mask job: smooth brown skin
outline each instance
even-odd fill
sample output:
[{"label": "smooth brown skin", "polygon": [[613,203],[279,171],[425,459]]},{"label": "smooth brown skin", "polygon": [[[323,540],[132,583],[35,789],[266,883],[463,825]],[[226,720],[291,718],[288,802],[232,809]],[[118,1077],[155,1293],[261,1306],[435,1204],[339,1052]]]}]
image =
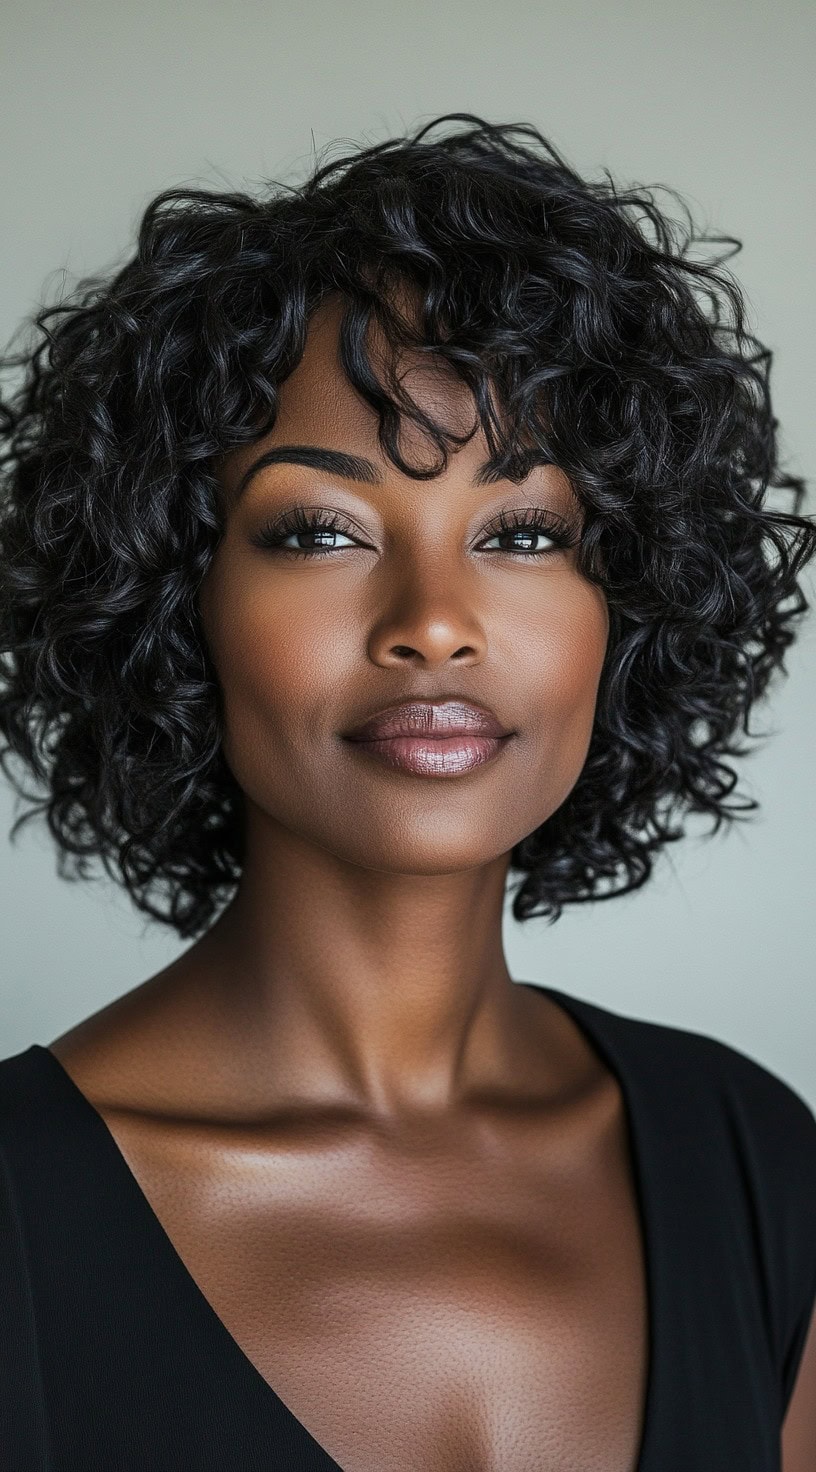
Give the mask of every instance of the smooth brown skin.
[{"label": "smooth brown skin", "polygon": [[[573,1021],[545,995],[512,984],[502,949],[502,915],[510,848],[557,809],[578,779],[588,747],[609,625],[604,595],[577,572],[574,549],[534,558],[501,541],[475,551],[499,509],[542,505],[562,514],[581,513],[567,480],[555,467],[537,466],[523,483],[474,484],[489,451],[480,431],[434,480],[411,480],[380,453],[376,417],[346,381],[336,357],[337,303],[314,317],[301,364],[283,386],[275,431],[222,466],[228,526],[201,594],[202,621],[225,698],[227,759],[247,798],[248,847],[238,894],[207,934],[166,969],[49,1045],[105,1120],[172,1244],[243,1353],[346,1472],[634,1472],[642,1424],[649,1348],[643,1248],[620,1087]],[[497,761],[458,778],[428,779],[390,770],[349,747],[338,735],[384,705],[412,696],[463,695],[490,706],[516,734]],[[295,499],[338,510],[359,529],[359,540],[306,560],[254,547],[249,538]],[[363,484],[289,463],[263,468],[236,500],[238,478],[265,449],[277,444],[320,445],[368,457],[380,468],[381,484]],[[473,422],[473,406],[461,382],[411,363],[411,394],[458,429]],[[406,428],[402,451],[424,464],[435,451]]]}]

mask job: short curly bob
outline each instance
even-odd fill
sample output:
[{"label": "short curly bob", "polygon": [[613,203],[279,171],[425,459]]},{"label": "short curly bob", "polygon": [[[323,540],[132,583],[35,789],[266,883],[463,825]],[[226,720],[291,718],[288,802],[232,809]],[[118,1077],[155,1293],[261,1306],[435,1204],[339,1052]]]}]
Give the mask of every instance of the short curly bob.
[{"label": "short curly bob", "polygon": [[[381,450],[404,472],[422,478],[439,472],[462,439],[424,415],[390,372],[378,379],[365,343],[373,320],[393,347],[441,355],[468,386],[492,456],[510,473],[530,450],[566,471],[585,510],[578,566],[606,592],[611,625],[589,753],[577,783],[557,811],[511,851],[515,919],[560,917],[564,904],[614,896],[641,886],[653,870],[653,851],[681,836],[686,813],[709,814],[715,830],[759,804],[734,792],[738,776],[724,757],[745,755],[751,705],[763,694],[808,606],[797,574],[816,549],[816,525],[799,514],[805,483],[781,471],[769,391],[770,352],[748,330],[743,292],[724,264],[741,243],[698,232],[682,200],[679,222],[657,207],[654,186],[621,191],[608,175],[588,182],[529,124],[493,125],[470,113],[448,113],[413,132],[315,165],[305,185],[273,184],[261,195],[172,188],[157,195],[143,213],[134,256],[114,274],[82,280],[70,299],[40,311],[29,324],[37,341],[2,360],[18,377],[2,409],[0,526],[0,766],[30,807],[11,828],[42,812],[57,843],[60,877],[88,877],[91,856],[124,885],[136,907],[188,938],[203,932],[239,882],[243,850],[243,795],[221,755],[222,697],[200,628],[196,595],[223,530],[216,466],[220,456],[269,432],[275,421],[279,387],[301,358],[310,316],[330,293],[343,298],[342,370],[378,415]],[[405,463],[397,443],[403,416],[423,428],[439,456],[430,470]],[[419,309],[410,322],[397,304],[399,285],[410,285]],[[792,495],[787,512],[765,504],[772,487]],[[714,241],[728,247],[720,256],[691,250]],[[42,789],[25,792],[20,762]]]}]

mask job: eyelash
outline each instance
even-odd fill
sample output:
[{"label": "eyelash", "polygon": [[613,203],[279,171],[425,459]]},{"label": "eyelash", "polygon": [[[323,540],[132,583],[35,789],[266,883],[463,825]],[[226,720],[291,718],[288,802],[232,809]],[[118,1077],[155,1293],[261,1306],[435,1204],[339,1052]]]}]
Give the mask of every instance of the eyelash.
[{"label": "eyelash", "polygon": [[[253,544],[267,550],[275,550],[285,556],[300,558],[321,557],[336,550],[345,551],[349,548],[286,548],[281,545],[292,533],[306,533],[318,530],[339,532],[350,537],[354,536],[354,530],[338,512],[297,503],[281,516],[263,526],[251,539]],[[521,530],[544,532],[554,545],[531,552],[520,549],[509,552],[510,556],[539,557],[550,555],[557,550],[573,547],[579,539],[567,524],[539,507],[507,512],[502,511],[487,530],[487,539]]]}]

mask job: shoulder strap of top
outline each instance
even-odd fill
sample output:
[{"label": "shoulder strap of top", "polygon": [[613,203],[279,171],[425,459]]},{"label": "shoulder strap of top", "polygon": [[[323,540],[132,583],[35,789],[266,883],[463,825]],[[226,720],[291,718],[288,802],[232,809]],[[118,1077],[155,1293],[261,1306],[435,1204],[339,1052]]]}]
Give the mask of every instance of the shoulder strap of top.
[{"label": "shoulder strap of top", "polygon": [[28,1124],[33,1123],[42,1089],[48,1090],[50,1072],[43,1067],[37,1045],[0,1062],[0,1301],[4,1307],[0,1332],[0,1442],[17,1467],[43,1472],[49,1467],[48,1430],[25,1232],[16,1183],[17,1175],[10,1158],[35,1144]]},{"label": "shoulder strap of top", "polygon": [[718,1066],[720,1097],[755,1216],[755,1230],[767,1267],[776,1357],[780,1372],[783,1416],[792,1394],[816,1300],[816,1117],[808,1104],[792,1087],[767,1068],[740,1051],[710,1039],[702,1039]]},{"label": "shoulder strap of top", "polygon": [[[635,1107],[653,1108],[662,1125],[667,1149],[675,1149],[691,1131],[699,1133],[708,1162],[703,1180],[716,1191],[716,1209],[734,1220],[734,1273],[739,1270],[736,1226],[743,1234],[760,1280],[766,1324],[780,1389],[782,1416],[790,1400],[816,1299],[816,1116],[802,1096],[771,1070],[733,1046],[702,1033],[619,1014],[556,991],[555,995],[607,1045],[624,1071],[637,1085],[632,1094]],[[694,1143],[689,1139],[683,1155],[689,1156]]]}]

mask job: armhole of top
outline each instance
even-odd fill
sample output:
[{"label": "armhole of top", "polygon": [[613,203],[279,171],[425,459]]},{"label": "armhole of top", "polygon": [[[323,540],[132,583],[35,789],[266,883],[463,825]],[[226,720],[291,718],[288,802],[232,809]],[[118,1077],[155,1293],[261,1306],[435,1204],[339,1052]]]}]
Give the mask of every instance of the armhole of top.
[{"label": "armhole of top", "polygon": [[801,1259],[810,1263],[809,1280],[788,1335],[782,1369],[782,1402],[783,1418],[786,1413],[792,1396],[813,1315],[816,1310],[816,1115],[803,1097],[796,1092],[795,1096],[803,1126],[805,1148],[804,1158],[798,1162],[795,1172],[797,1201],[804,1201],[801,1253]]},{"label": "armhole of top", "polygon": [[721,1039],[684,1029],[669,1028],[671,1035],[694,1039],[696,1048],[703,1047],[706,1067],[717,1080],[727,1108],[748,1145],[753,1167],[751,1175],[765,1229],[762,1234],[766,1256],[765,1267],[773,1300],[774,1356],[782,1420],[792,1397],[816,1303],[816,1114],[810,1104],[790,1083],[763,1062]]},{"label": "armhole of top", "polygon": [[[778,1348],[781,1408],[783,1420],[792,1396],[816,1302],[816,1115],[807,1100],[777,1073],[748,1056],[752,1101],[749,1113],[756,1141],[761,1143],[768,1215],[779,1225],[775,1242],[773,1272],[782,1311],[782,1341]],[[747,1055],[739,1054],[743,1069]]]},{"label": "armhole of top", "polygon": [[0,1302],[3,1306],[0,1327],[0,1441],[10,1465],[31,1472],[47,1472],[49,1465],[47,1425],[35,1313],[23,1227],[11,1171],[0,1139]]},{"label": "armhole of top", "polygon": [[782,1401],[782,1416],[786,1415],[793,1393],[809,1329],[816,1306],[816,1272],[805,1305],[797,1321],[787,1347],[783,1368]]}]

